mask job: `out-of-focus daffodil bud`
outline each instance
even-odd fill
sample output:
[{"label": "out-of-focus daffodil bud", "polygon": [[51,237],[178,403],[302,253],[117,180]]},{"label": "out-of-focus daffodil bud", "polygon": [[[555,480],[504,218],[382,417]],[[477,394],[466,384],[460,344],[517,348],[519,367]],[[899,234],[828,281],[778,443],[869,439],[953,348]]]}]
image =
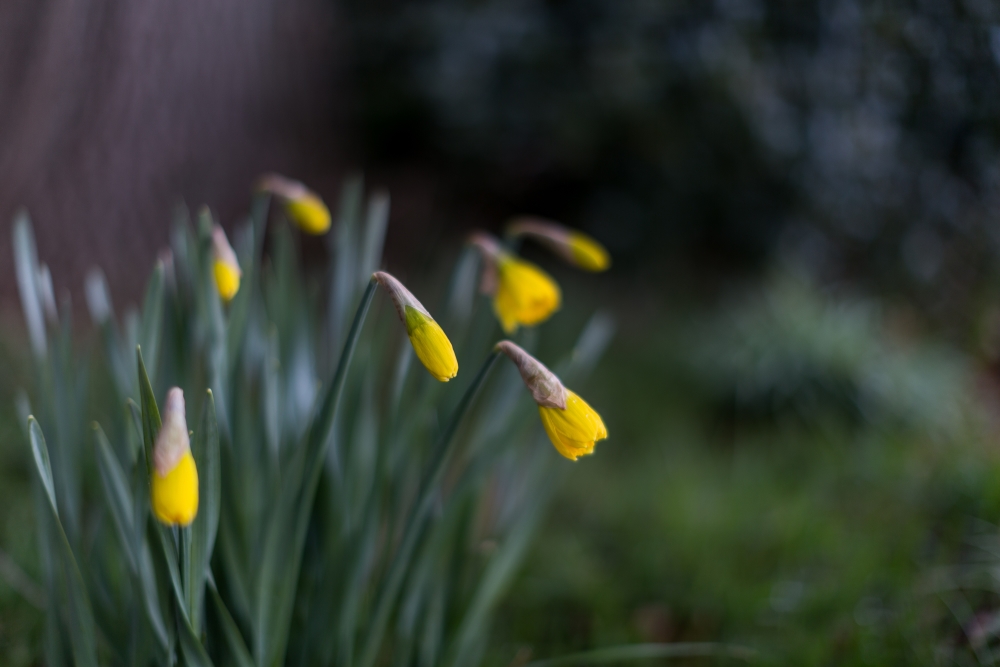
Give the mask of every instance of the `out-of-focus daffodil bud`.
[{"label": "out-of-focus daffodil bud", "polygon": [[372,276],[387,292],[391,298],[401,319],[405,325],[408,336],[418,358],[435,379],[445,382],[455,377],[458,371],[458,363],[452,344],[442,329],[423,306],[396,278],[385,272],[377,272]]},{"label": "out-of-focus daffodil bud", "polygon": [[167,393],[162,424],[153,447],[153,470],[151,484],[151,504],[154,515],[163,524],[185,526],[190,524],[197,514],[199,499],[198,476],[195,462],[191,452],[185,413],[185,404],[183,391],[175,386]]},{"label": "out-of-focus daffodil bud", "polygon": [[300,182],[292,180],[276,174],[269,174],[261,178],[258,186],[260,190],[268,192],[280,198],[290,219],[304,232],[314,235],[321,235],[326,233],[331,225],[331,216],[329,210],[320,197]]},{"label": "out-of-focus daffodil bud", "polygon": [[600,272],[610,268],[610,257],[606,249],[597,241],[585,233],[568,228],[555,222],[533,217],[514,218],[508,225],[506,232],[510,238],[525,237],[538,241],[569,263],[587,271]]},{"label": "out-of-focus daffodil bud", "polygon": [[493,294],[494,311],[506,333],[512,333],[520,326],[534,326],[548,319],[561,306],[561,291],[554,279],[537,266],[503,250],[493,237],[479,233],[471,237],[471,243],[480,249],[485,260],[484,273],[481,288],[484,292]]},{"label": "out-of-focus daffodil bud", "polygon": [[213,271],[218,291],[223,301],[228,302],[235,296],[239,289],[242,273],[236,256],[221,225],[215,225],[212,232]]},{"label": "out-of-focus daffodil bud", "polygon": [[607,430],[599,414],[574,392],[565,388],[557,376],[537,360],[517,345],[509,341],[501,341],[495,348],[510,358],[515,364],[538,406],[541,420],[547,434],[558,452],[563,456],[571,460],[593,453],[596,442],[607,437]]}]

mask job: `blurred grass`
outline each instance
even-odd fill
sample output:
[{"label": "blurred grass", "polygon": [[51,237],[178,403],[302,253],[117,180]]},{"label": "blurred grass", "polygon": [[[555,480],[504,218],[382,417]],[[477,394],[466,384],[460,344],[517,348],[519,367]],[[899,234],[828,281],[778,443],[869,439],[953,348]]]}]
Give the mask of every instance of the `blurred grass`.
[{"label": "blurred grass", "polygon": [[[931,664],[939,661],[943,646],[955,649],[961,633],[942,600],[925,589],[932,568],[962,561],[969,535],[1000,519],[1000,465],[986,421],[976,406],[975,369],[967,359],[911,332],[903,342],[889,317],[871,305],[780,282],[764,284],[745,298],[710,308],[686,307],[669,312],[619,302],[622,329],[609,354],[585,388],[589,401],[603,412],[612,437],[594,455],[575,464],[498,619],[492,664],[503,665],[629,642],[725,641],[756,648],[765,664]],[[0,546],[37,581],[26,448],[15,416],[13,388],[24,383],[23,341],[0,337],[0,359],[6,372],[0,382]],[[41,613],[0,576],[0,665],[34,665],[42,631]],[[830,354],[830,335],[837,326],[849,355]],[[571,302],[552,326],[567,326],[576,315]],[[970,415],[955,417],[955,405],[968,405]]]}]

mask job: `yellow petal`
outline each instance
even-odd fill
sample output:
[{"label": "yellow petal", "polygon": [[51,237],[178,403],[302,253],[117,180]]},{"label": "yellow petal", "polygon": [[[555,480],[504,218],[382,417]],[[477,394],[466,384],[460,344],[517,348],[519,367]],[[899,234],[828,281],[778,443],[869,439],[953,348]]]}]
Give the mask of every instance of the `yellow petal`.
[{"label": "yellow petal", "polygon": [[151,498],[153,512],[157,519],[164,524],[185,526],[190,524],[197,514],[199,498],[198,477],[195,462],[189,450],[180,459],[174,468],[163,477],[154,470],[151,485]]},{"label": "yellow petal", "polygon": [[405,320],[407,332],[416,355],[435,379],[446,382],[457,375],[458,369],[458,363],[452,344],[438,323],[429,316],[410,306],[405,306]]},{"label": "yellow petal", "polygon": [[297,198],[286,201],[286,211],[293,222],[303,231],[309,234],[316,235],[324,234],[329,230],[331,223],[330,213],[323,201],[316,195],[310,193]]},{"label": "yellow petal", "polygon": [[574,263],[581,268],[589,271],[598,272],[606,270],[610,265],[610,256],[604,247],[590,236],[573,230],[568,236],[568,243]]},{"label": "yellow petal", "polygon": [[551,407],[539,406],[539,412],[543,425],[551,441],[561,455],[575,461],[579,456],[591,454],[596,442],[607,437],[607,430],[599,414],[574,392],[567,390],[566,410]]},{"label": "yellow petal", "polygon": [[504,329],[508,334],[517,329],[518,325],[533,326],[547,319],[561,304],[561,292],[557,283],[547,274],[535,265],[520,259],[509,256],[502,256],[498,262],[498,283],[494,301],[494,310]]},{"label": "yellow petal", "polygon": [[216,259],[214,263],[214,275],[218,291],[223,301],[228,302],[235,296],[239,289],[241,277],[240,271],[238,267],[234,267],[221,260]]}]

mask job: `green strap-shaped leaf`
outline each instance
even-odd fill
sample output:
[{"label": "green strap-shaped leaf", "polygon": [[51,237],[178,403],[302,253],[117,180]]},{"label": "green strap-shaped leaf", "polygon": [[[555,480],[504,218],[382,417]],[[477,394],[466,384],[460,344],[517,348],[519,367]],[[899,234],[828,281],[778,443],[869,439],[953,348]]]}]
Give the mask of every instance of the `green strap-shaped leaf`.
[{"label": "green strap-shaped leaf", "polygon": [[139,386],[143,441],[147,470],[147,474],[152,475],[153,449],[153,444],[161,426],[161,417],[143,360],[141,348],[137,347],[136,353],[137,357],[137,367]]},{"label": "green strap-shaped leaf", "polygon": [[190,569],[186,577],[188,614],[195,629],[201,628],[206,575],[217,535],[221,500],[221,480],[219,438],[213,394],[209,389],[203,408],[198,430],[194,435],[192,446],[198,472],[199,486],[199,511],[191,527],[191,551],[188,565]]},{"label": "green strap-shaped leaf", "polygon": [[538,485],[526,516],[521,517],[504,540],[497,551],[492,555],[471,602],[462,619],[455,642],[452,664],[456,667],[472,663],[477,641],[484,636],[490,614],[519,566],[544,513],[543,509],[555,485]]},{"label": "green strap-shaped leaf", "polygon": [[146,352],[155,374],[157,362],[159,345],[163,329],[162,325],[164,306],[164,267],[162,262],[158,261],[149,281],[143,303],[139,335],[139,344]]},{"label": "green strap-shaped leaf", "polygon": [[421,486],[421,490],[408,518],[399,547],[393,557],[376,598],[370,623],[359,661],[360,667],[371,667],[376,664],[390,617],[395,607],[407,573],[411,567],[414,553],[424,534],[434,501],[439,490],[446,467],[454,448],[453,439],[458,427],[499,356],[498,352],[492,351],[460,400],[440,438]]},{"label": "green strap-shaped leaf", "polygon": [[43,315],[43,310],[38,287],[38,262],[34,236],[27,212],[22,209],[17,212],[13,226],[13,236],[12,240],[16,277],[30,340],[33,350],[39,359],[45,358],[47,351],[47,340]]},{"label": "green strap-shaped leaf", "polygon": [[207,581],[209,593],[221,627],[224,640],[228,649],[228,653],[237,667],[254,667],[253,659],[236,624],[220,596],[211,575]]},{"label": "green strap-shaped leaf", "polygon": [[150,516],[148,523],[149,539],[154,543],[153,550],[156,561],[161,571],[165,570],[172,593],[173,607],[176,611],[175,617],[178,642],[186,664],[192,667],[211,667],[212,663],[200,641],[199,635],[192,626],[185,602],[186,598],[181,575],[181,569],[171,536],[166,528],[158,523]]},{"label": "green strap-shaped leaf", "polygon": [[82,576],[60,520],[57,507],[47,446],[41,429],[34,417],[29,417],[29,437],[36,469],[46,494],[54,528],[57,535],[58,547],[63,563],[63,572],[66,579],[66,591],[69,599],[65,609],[69,625],[70,645],[76,667],[97,667],[96,632],[92,609]]},{"label": "green strap-shaped leaf", "polygon": [[180,649],[187,667],[213,667],[213,663],[204,648],[188,621],[178,613],[177,618],[178,633]]},{"label": "green strap-shaped leaf", "polygon": [[110,509],[114,525],[131,569],[136,570],[136,550],[133,542],[134,530],[132,525],[133,515],[133,504],[125,475],[101,427],[95,423],[94,428],[97,465],[106,501]]},{"label": "green strap-shaped leaf", "polygon": [[266,533],[264,551],[258,584],[255,615],[254,654],[258,664],[276,667],[284,662],[295,596],[308,524],[320,479],[327,446],[330,441],[339,401],[362,327],[377,286],[371,279],[358,307],[333,378],[322,398],[304,443],[289,468],[291,472],[279,492],[276,511]]},{"label": "green strap-shaped leaf", "polygon": [[150,515],[147,524],[148,538],[152,545],[152,550],[169,583],[180,614],[187,618],[187,609],[184,603],[185,598],[180,568],[174,542],[167,528],[160,524]]}]

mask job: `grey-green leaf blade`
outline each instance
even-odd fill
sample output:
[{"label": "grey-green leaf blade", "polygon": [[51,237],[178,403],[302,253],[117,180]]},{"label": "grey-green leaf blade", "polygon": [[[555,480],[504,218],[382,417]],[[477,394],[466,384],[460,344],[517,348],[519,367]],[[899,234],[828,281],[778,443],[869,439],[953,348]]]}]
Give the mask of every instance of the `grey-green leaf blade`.
[{"label": "grey-green leaf blade", "polygon": [[221,500],[221,477],[219,439],[214,400],[210,389],[206,396],[198,429],[194,437],[192,447],[199,478],[199,511],[191,527],[191,555],[190,562],[192,570],[189,577],[188,610],[194,629],[200,629],[201,623],[206,575],[217,535]]},{"label": "grey-green leaf blade", "polygon": [[69,624],[70,644],[74,662],[78,667],[97,667],[96,630],[91,606],[82,575],[59,518],[51,478],[51,470],[48,463],[49,458],[44,436],[39,425],[33,417],[29,417],[29,434],[37,471],[49,498],[49,504],[54,531],[57,535],[58,548],[63,562],[63,573],[66,578],[66,591],[70,602],[66,608]]}]

